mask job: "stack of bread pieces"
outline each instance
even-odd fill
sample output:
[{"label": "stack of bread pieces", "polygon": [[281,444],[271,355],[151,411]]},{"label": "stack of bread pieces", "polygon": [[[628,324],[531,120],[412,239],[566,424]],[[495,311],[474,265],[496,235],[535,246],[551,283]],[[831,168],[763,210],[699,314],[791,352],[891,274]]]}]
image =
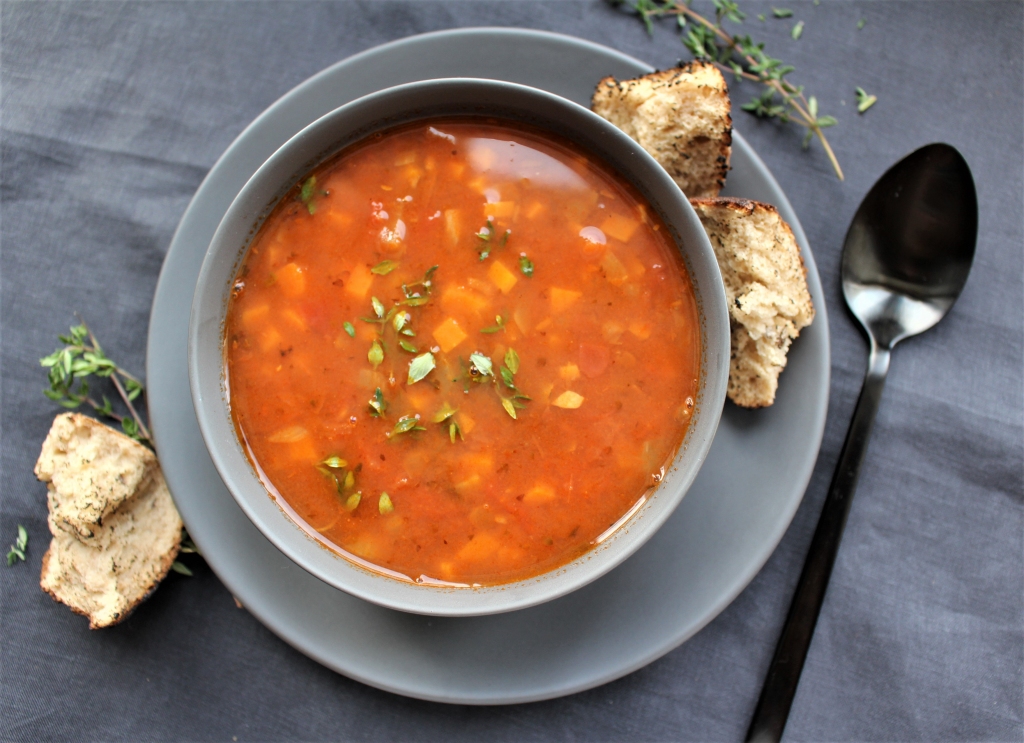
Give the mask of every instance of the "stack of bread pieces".
[{"label": "stack of bread pieces", "polygon": [[179,551],[183,526],[153,452],[134,440],[84,415],[68,413],[56,417],[35,467],[36,476],[47,484],[48,522],[53,539],[42,561],[41,587],[55,599],[89,618],[91,629],[112,626],[125,618],[165,577]]},{"label": "stack of bread pieces", "polygon": [[814,311],[806,281],[806,271],[793,232],[774,206],[759,202],[719,196],[728,172],[732,139],[731,107],[725,78],[713,64],[698,62],[620,82],[611,77],[600,80],[592,98],[592,110],[627,133],[658,161],[686,194],[706,230],[722,272],[731,322],[731,358],[728,397],[739,406],[754,408],[772,405],[791,343],[813,319]]}]

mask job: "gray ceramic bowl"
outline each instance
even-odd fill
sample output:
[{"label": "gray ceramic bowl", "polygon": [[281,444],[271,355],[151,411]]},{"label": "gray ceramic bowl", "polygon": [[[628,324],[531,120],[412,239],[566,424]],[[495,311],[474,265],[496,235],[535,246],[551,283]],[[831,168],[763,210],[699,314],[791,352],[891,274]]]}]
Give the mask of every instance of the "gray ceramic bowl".
[{"label": "gray ceramic bowl", "polygon": [[[444,79],[408,84],[377,92],[338,108],[299,132],[264,163],[235,198],[212,239],[195,289],[189,331],[189,375],[194,406],[202,434],[221,478],[248,518],[288,557],[324,582],[368,601],[399,610],[432,615],[467,616],[505,612],[542,603],[587,585],[629,557],[663,524],[683,498],[706,457],[719,422],[726,390],[729,359],[729,326],[722,279],[708,239],[687,200],[665,171],[629,137],[585,108],[550,93],[512,83],[473,79]],[[682,446],[661,485],[602,542],[576,560],[541,576],[495,587],[457,588],[413,584],[369,570],[341,556],[313,530],[293,518],[274,500],[253,469],[237,437],[230,415],[224,372],[224,322],[232,281],[255,233],[280,199],[306,174],[335,153],[377,131],[419,119],[454,115],[484,115],[524,122],[566,137],[601,159],[640,190],[668,226],[683,257],[697,296],[703,350],[696,410]]]}]

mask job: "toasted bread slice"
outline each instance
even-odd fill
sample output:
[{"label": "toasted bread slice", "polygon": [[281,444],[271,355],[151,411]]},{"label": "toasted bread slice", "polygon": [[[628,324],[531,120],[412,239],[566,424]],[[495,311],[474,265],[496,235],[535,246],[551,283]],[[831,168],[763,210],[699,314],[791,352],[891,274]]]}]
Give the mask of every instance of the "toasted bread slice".
[{"label": "toasted bread slice", "polygon": [[81,414],[70,413],[57,416],[36,466],[36,475],[48,485],[49,524],[53,539],[43,559],[40,586],[54,598],[89,618],[91,628],[107,627],[122,620],[164,579],[180,548],[182,524],[153,452],[127,437]]},{"label": "toasted bread slice", "polygon": [[679,67],[620,82],[609,76],[599,82],[592,97],[592,110],[618,127],[635,140],[661,164],[689,198],[717,196],[725,183],[731,154],[732,132],[731,107],[727,85],[720,71],[712,64],[696,61]]},{"label": "toasted bread slice", "polygon": [[774,206],[749,200],[720,197],[690,200],[709,237],[723,275],[732,328],[731,366],[727,395],[738,405],[752,408],[768,406],[774,402],[779,376],[786,364],[789,347],[801,330],[813,321],[814,310],[806,282],[806,271],[793,232]]}]

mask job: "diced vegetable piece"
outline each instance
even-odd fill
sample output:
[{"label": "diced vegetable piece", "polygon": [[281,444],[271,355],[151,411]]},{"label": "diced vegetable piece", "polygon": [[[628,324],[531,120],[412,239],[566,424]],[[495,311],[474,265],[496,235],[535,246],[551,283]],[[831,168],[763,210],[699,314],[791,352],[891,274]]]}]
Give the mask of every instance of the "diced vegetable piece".
[{"label": "diced vegetable piece", "polygon": [[285,310],[281,313],[284,318],[298,330],[304,332],[308,327],[305,321],[300,314],[293,309],[290,308]]},{"label": "diced vegetable piece", "polygon": [[620,343],[622,336],[626,329],[622,323],[613,320],[604,323],[602,326],[602,336],[608,343],[615,344]]},{"label": "diced vegetable piece", "polygon": [[457,420],[458,423],[463,435],[469,435],[476,425],[476,421],[463,413],[459,413]]},{"label": "diced vegetable piece", "polygon": [[458,244],[461,234],[461,212],[457,209],[449,209],[444,211],[444,215],[445,229],[450,245],[454,246]]},{"label": "diced vegetable piece", "polygon": [[486,217],[507,219],[514,215],[516,208],[516,203],[512,201],[499,201],[501,202],[489,203],[484,206],[484,213]]},{"label": "diced vegetable piece", "polygon": [[303,269],[293,262],[287,264],[278,270],[274,275],[276,283],[287,297],[294,298],[303,294],[306,287],[306,280]]},{"label": "diced vegetable piece", "polygon": [[646,340],[651,336],[653,328],[652,324],[650,322],[640,321],[632,321],[629,326],[629,331],[640,340]]},{"label": "diced vegetable piece", "polygon": [[555,489],[549,484],[538,482],[525,493],[523,499],[524,503],[533,505],[548,502],[554,499],[556,495]]},{"label": "diced vegetable piece", "polygon": [[583,294],[580,292],[556,287],[552,287],[550,291],[550,299],[553,312],[557,314],[563,312],[573,305]]},{"label": "diced vegetable piece", "polygon": [[488,271],[488,277],[503,294],[506,294],[514,287],[518,280],[514,273],[499,261],[494,260],[491,265]]},{"label": "diced vegetable piece", "polygon": [[593,378],[602,374],[608,368],[610,361],[610,351],[607,346],[587,343],[580,344],[579,359],[580,370],[587,376]]},{"label": "diced vegetable piece", "polygon": [[474,536],[457,554],[458,559],[466,561],[475,562],[485,560],[498,550],[500,543],[495,537],[486,532],[477,532]]},{"label": "diced vegetable piece", "polygon": [[441,306],[449,313],[462,316],[477,316],[490,308],[490,301],[478,292],[466,287],[456,286],[446,289],[441,298]]},{"label": "diced vegetable piece", "polygon": [[352,269],[348,278],[345,283],[345,291],[356,298],[364,298],[368,292],[373,282],[373,276],[365,265],[359,264]]},{"label": "diced vegetable piece", "polygon": [[527,334],[532,327],[527,306],[524,304],[516,307],[512,317],[516,325],[523,334]]},{"label": "diced vegetable piece", "polygon": [[552,403],[555,406],[564,409],[578,409],[582,404],[584,400],[583,396],[571,390],[567,390],[560,394]]},{"label": "diced vegetable piece", "polygon": [[601,224],[601,230],[606,234],[621,242],[627,242],[634,234],[640,223],[636,220],[620,214],[612,214]]},{"label": "diced vegetable piece", "polygon": [[433,330],[432,335],[444,353],[449,353],[468,337],[466,332],[462,329],[454,318],[449,317]]},{"label": "diced vegetable piece", "polygon": [[269,316],[269,305],[263,304],[248,308],[241,313],[241,320],[243,325],[248,328],[252,329],[260,326],[265,319]]},{"label": "diced vegetable piece", "polygon": [[303,439],[308,435],[307,429],[300,425],[293,425],[282,429],[269,436],[267,440],[272,443],[294,443]]},{"label": "diced vegetable piece", "polygon": [[560,378],[566,381],[574,381],[580,377],[580,372],[579,367],[575,364],[570,363],[559,367],[559,374]]},{"label": "diced vegetable piece", "polygon": [[609,282],[616,286],[620,285],[626,281],[629,277],[629,273],[624,265],[611,250],[607,250],[599,264]]}]

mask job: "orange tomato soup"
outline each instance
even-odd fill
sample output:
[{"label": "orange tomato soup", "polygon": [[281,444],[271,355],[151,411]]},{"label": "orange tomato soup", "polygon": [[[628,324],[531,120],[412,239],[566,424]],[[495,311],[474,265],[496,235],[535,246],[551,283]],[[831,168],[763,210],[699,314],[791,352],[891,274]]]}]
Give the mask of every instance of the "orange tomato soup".
[{"label": "orange tomato soup", "polygon": [[256,236],[238,273],[227,315],[225,346],[230,405],[238,433],[265,485],[294,518],[355,561],[406,580],[476,585],[500,584],[544,573],[577,557],[593,546],[657,485],[685,435],[697,393],[700,353],[697,308],[689,278],[667,230],[631,186],[564,140],[514,123],[467,118],[422,122],[375,135],[324,164],[277,205]]}]

